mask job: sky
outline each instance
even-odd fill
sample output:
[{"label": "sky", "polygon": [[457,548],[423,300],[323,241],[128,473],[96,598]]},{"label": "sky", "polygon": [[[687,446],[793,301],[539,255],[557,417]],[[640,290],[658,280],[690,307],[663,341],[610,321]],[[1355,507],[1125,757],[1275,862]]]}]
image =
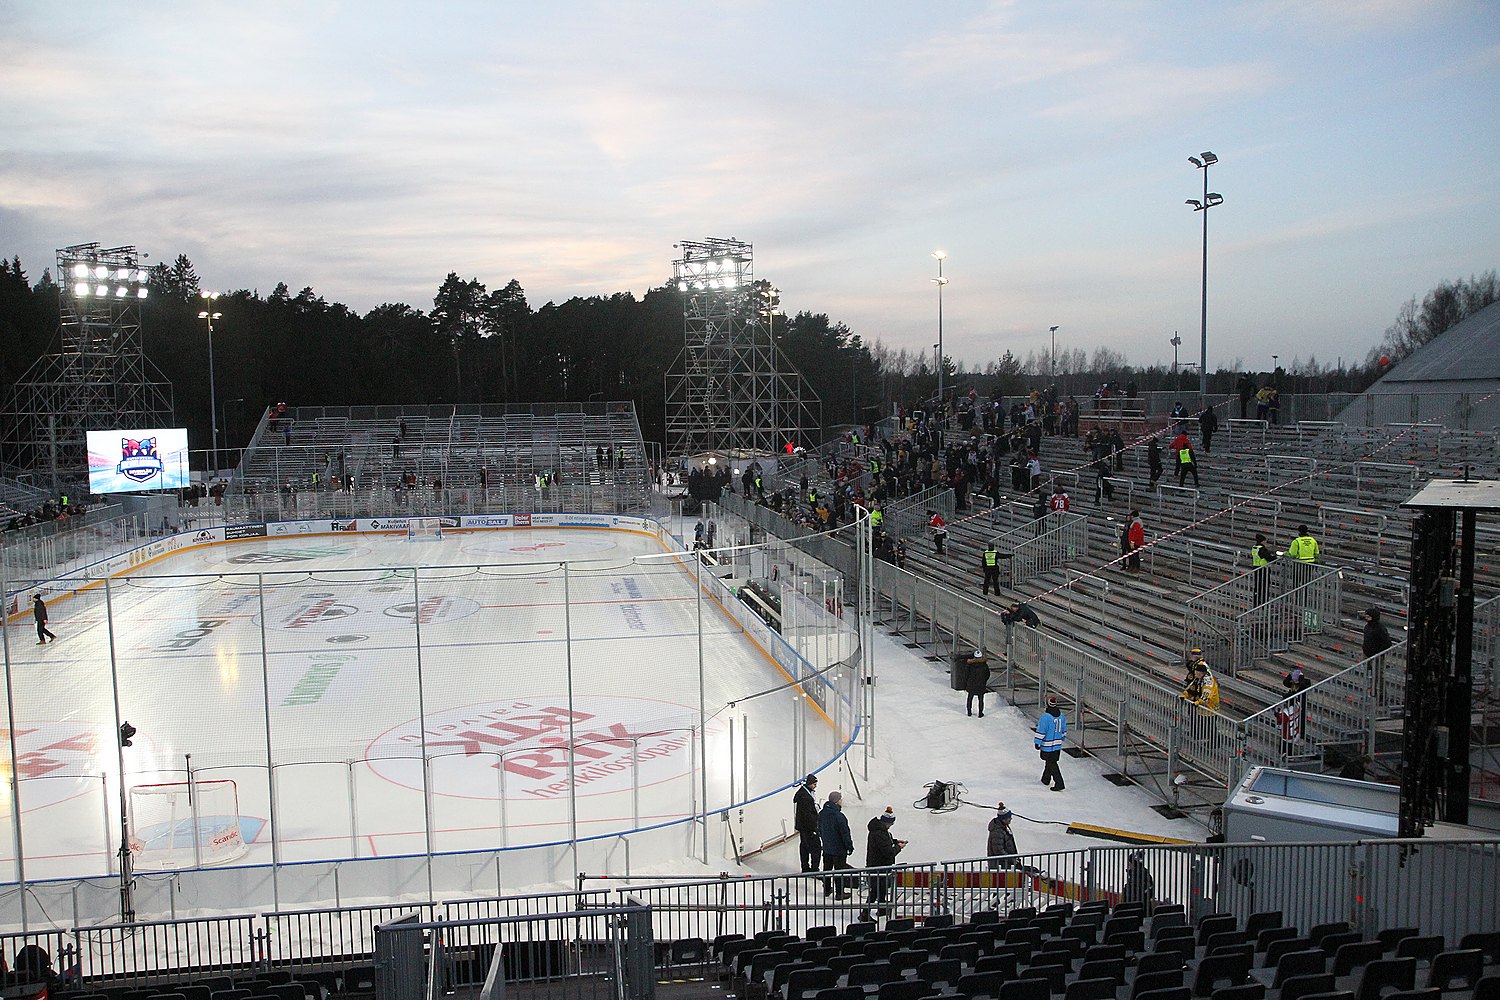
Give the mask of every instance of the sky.
[{"label": "sky", "polygon": [[709,6],[671,2],[187,2],[48,4],[0,0],[0,253],[19,256],[34,281],[60,247],[86,242],[139,246],[150,263],[187,254],[207,288],[270,291],[280,280],[363,311],[393,300],[425,309],[450,270],[495,289],[516,278],[533,307],[578,296],[643,293],[668,281],[679,241],[731,236],[755,245],[754,275],[778,287],[783,311],[825,313],[869,341],[926,353],[938,339],[937,249],[944,252],[943,347],[953,361],[977,369],[1008,351],[1045,353],[1055,324],[1058,350],[1109,348],[1140,364],[1172,361],[1171,336],[1180,331],[1184,362],[1198,356],[1203,252],[1202,176],[1187,156],[1213,150],[1209,184],[1225,201],[1208,213],[1208,365],[1268,369],[1271,357],[1362,362],[1404,302],[1437,284],[1499,267],[1500,1],[1486,0],[1247,0],[1243,2],[1108,0],[742,2]]}]

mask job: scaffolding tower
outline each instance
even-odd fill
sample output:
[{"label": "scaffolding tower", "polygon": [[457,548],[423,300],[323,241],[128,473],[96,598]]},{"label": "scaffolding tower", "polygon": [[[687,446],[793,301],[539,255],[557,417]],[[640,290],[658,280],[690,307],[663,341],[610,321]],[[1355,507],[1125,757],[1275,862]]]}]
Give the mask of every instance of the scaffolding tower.
[{"label": "scaffolding tower", "polygon": [[712,238],[678,244],[681,255],[674,263],[674,281],[683,298],[685,343],[666,379],[666,444],[669,457],[680,459],[712,452],[741,456],[767,455],[806,444],[808,437],[820,428],[821,403],[799,372],[778,349],[773,334],[774,293],[753,283],[753,245],[731,238]]},{"label": "scaffolding tower", "polygon": [[170,424],[172,412],[171,385],[144,355],[141,334],[140,305],[147,295],[147,277],[134,246],[105,248],[90,242],[57,250],[55,275],[60,297],[59,350],[37,360],[13,386],[6,415],[4,446],[9,461],[55,487],[87,478],[86,431],[110,429],[148,429]]}]

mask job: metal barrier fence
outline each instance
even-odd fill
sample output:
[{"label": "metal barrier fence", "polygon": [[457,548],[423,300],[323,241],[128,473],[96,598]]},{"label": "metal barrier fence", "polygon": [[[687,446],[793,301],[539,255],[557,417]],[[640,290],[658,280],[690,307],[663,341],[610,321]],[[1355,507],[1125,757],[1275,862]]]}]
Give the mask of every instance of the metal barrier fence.
[{"label": "metal barrier fence", "polygon": [[[926,919],[940,913],[964,920],[983,910],[1002,916],[1017,908],[1094,900],[1182,903],[1192,921],[1208,913],[1282,912],[1284,925],[1305,929],[1344,920],[1367,939],[1386,927],[1412,927],[1453,940],[1500,926],[1500,843],[1493,840],[1392,840],[1334,843],[1150,845],[1100,845],[1074,851],[966,859],[829,873],[664,879],[617,888],[501,898],[484,898],[97,926],[68,926],[44,932],[0,935],[0,950],[10,954],[31,943],[46,949],[61,969],[75,965],[83,984],[130,988],[169,974],[185,980],[204,975],[248,976],[273,967],[298,978],[334,967],[388,986],[400,1000],[486,983],[527,982],[562,997],[593,996],[591,981],[617,976],[627,1000],[656,977],[690,963],[705,972],[706,944],[720,935],[777,932],[803,935],[810,927],[846,924],[868,910],[881,917]],[[399,943],[409,935],[428,938],[428,948]],[[844,899],[824,889],[848,891]]]},{"label": "metal barrier fence", "polygon": [[1053,511],[1037,522],[1034,536],[1014,542],[1009,549],[1011,555],[1009,587],[1015,588],[1021,582],[1038,576],[1087,554],[1088,532],[1089,521],[1086,516],[1066,511]]},{"label": "metal barrier fence", "polygon": [[1284,650],[1310,633],[1321,632],[1324,620],[1337,621],[1341,609],[1342,571],[1336,568],[1284,558],[1242,574],[1187,600],[1184,621],[1184,648],[1199,647],[1217,663],[1222,660],[1232,677],[1260,656]]},{"label": "metal barrier fence", "polygon": [[[1321,923],[1345,921],[1367,937],[1386,927],[1415,926],[1453,941],[1470,932],[1494,930],[1500,922],[1500,841],[1386,841],[1343,843],[1104,846],[1075,851],[949,861],[932,864],[746,879],[713,879],[634,887],[620,892],[650,908],[657,941],[710,940],[722,934],[752,935],[773,930],[802,936],[811,926],[839,926],[864,914],[923,920],[940,913],[964,919],[982,910],[1004,915],[1014,909],[1093,900],[1183,903],[1192,921],[1208,913],[1231,913],[1242,921],[1255,911],[1281,910],[1286,925],[1307,929]],[[824,892],[828,880],[851,893],[846,902]]]}]

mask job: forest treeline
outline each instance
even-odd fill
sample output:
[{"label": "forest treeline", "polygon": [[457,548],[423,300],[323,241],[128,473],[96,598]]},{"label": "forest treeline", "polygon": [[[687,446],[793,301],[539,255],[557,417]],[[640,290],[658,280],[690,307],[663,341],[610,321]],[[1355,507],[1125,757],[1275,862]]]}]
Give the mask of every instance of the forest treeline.
[{"label": "forest treeline", "polygon": [[[272,403],[335,405],[552,402],[633,399],[648,439],[660,440],[664,431],[665,375],[683,347],[684,325],[680,293],[664,283],[638,299],[630,293],[583,297],[533,307],[515,278],[491,290],[484,281],[449,273],[426,310],[402,303],[384,303],[361,315],[304,287],[294,295],[284,282],[265,295],[246,289],[220,294],[214,301],[214,369],[223,443],[241,446],[266,406]],[[821,400],[825,426],[874,418],[894,399],[916,400],[935,391],[935,360],[930,352],[894,350],[821,313],[782,314],[769,282],[760,281],[746,302],[746,316],[769,313],[778,344]],[[144,352],[172,386],[177,422],[189,426],[194,442],[209,440],[208,347],[200,281],[191,260],[181,255],[150,270],[149,296],[141,305]],[[1447,284],[1407,303],[1363,365],[1338,368],[1308,357],[1282,366],[1283,391],[1360,391],[1380,373],[1376,361],[1382,352],[1398,359],[1463,317],[1500,298],[1500,282],[1493,272]],[[59,293],[49,267],[33,282],[18,257],[0,261],[0,387],[8,399],[11,387],[36,360],[58,347]],[[1087,395],[1102,381],[1134,380],[1142,391],[1175,387],[1166,366],[1132,367],[1118,351],[1102,346],[1059,350],[1054,371],[1065,393]],[[964,390],[971,375],[1012,394],[1046,382],[1050,365],[1046,351],[1018,356],[997,339],[994,358],[975,368],[945,358],[949,385]],[[1227,392],[1245,363],[1237,358],[1213,376],[1210,388]],[[1196,373],[1179,372],[1175,388],[1196,389]]]}]

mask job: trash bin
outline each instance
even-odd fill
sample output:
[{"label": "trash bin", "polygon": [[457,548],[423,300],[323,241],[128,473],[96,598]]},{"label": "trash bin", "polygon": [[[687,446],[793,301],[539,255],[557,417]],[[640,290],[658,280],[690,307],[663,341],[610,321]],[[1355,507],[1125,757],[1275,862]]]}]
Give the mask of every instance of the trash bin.
[{"label": "trash bin", "polygon": [[968,662],[970,658],[970,652],[951,654],[950,661],[950,688],[955,691],[961,691],[966,689],[968,673],[969,671]]}]

